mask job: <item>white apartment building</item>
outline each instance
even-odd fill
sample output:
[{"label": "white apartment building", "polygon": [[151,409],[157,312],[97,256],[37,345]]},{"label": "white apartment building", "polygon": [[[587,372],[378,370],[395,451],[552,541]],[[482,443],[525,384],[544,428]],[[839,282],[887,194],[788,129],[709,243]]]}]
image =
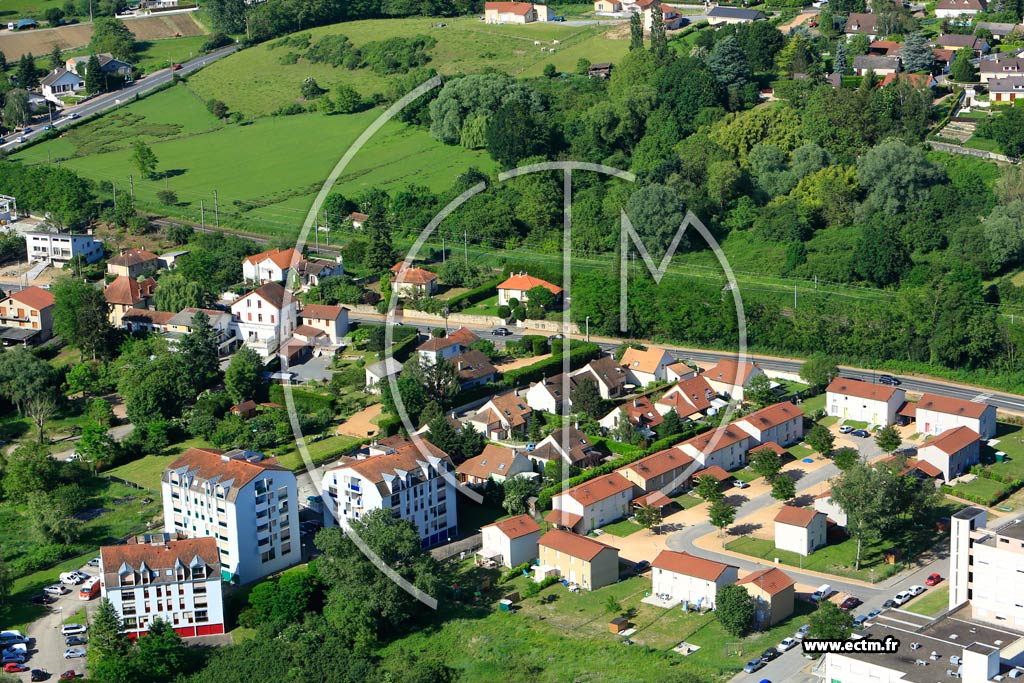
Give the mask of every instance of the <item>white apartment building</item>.
[{"label": "white apartment building", "polygon": [[279,350],[283,341],[288,339],[297,326],[297,300],[276,282],[268,282],[241,297],[231,304],[231,311],[235,319],[235,328],[242,343],[256,351],[264,359],[268,359]]},{"label": "white apartment building", "polygon": [[873,425],[889,425],[896,422],[898,412],[905,401],[904,389],[845,378],[835,378],[826,389],[826,414],[845,420],[852,420],[866,422]]},{"label": "white apartment building", "polygon": [[498,562],[509,569],[534,560],[538,557],[538,544],[541,534],[540,525],[528,515],[523,514],[481,527],[482,541],[482,549],[478,554]]},{"label": "white apartment building", "polygon": [[569,489],[552,497],[552,510],[545,519],[549,522],[580,534],[585,534],[594,529],[629,516],[634,487],[633,483],[615,471]]},{"label": "white apartment building", "polygon": [[162,491],[165,531],[191,538],[212,536],[216,539],[224,581],[247,583],[283,570],[301,561],[297,483],[292,472],[252,451],[190,448],[162,472]]},{"label": "white apartment building", "polygon": [[935,435],[960,427],[968,427],[985,440],[996,436],[996,407],[982,402],[971,401],[933,394],[924,394],[915,405],[914,414],[918,429],[922,434]]},{"label": "white apartment building", "polygon": [[986,528],[987,512],[982,508],[972,506],[957,512],[951,517],[951,534],[949,588],[949,603],[950,609],[969,601],[973,618],[1005,627],[1019,629],[1024,628],[1024,523],[1011,522],[994,529]]},{"label": "white apartment building", "polygon": [[734,423],[730,423],[724,427],[711,430],[690,439],[677,446],[684,454],[692,458],[705,468],[716,465],[729,472],[745,465],[747,452],[758,444],[755,438]]},{"label": "white apartment building", "polygon": [[804,433],[804,412],[789,402],[783,402],[763,408],[740,419],[735,424],[748,433],[761,445],[771,441],[785,447],[797,443],[803,439]]},{"label": "white apartment building", "polygon": [[123,621],[125,631],[132,640],[146,634],[152,621],[157,618],[168,622],[182,638],[225,633],[222,593],[221,570],[216,539],[210,537],[176,540],[169,533],[145,536],[139,543],[101,547],[99,573],[102,597],[108,599]]},{"label": "white apartment building", "polygon": [[454,468],[447,454],[419,437],[415,442],[406,442],[391,446],[377,445],[382,452],[327,470],[321,482],[322,495],[329,504],[325,510],[325,524],[345,526],[373,510],[390,509],[395,516],[410,521],[418,530],[424,547],[436,546],[457,536],[457,497]]},{"label": "white apartment building", "polygon": [[718,590],[723,586],[735,583],[738,579],[738,567],[697,557],[684,552],[662,550],[652,563],[652,592],[658,596],[666,596],[674,603],[686,602],[700,609],[714,608]]},{"label": "white apartment building", "polygon": [[26,240],[26,247],[29,260],[34,262],[47,261],[62,265],[79,255],[83,256],[87,263],[92,263],[100,259],[103,255],[103,244],[90,235],[51,232],[39,231],[31,231],[23,233]]}]

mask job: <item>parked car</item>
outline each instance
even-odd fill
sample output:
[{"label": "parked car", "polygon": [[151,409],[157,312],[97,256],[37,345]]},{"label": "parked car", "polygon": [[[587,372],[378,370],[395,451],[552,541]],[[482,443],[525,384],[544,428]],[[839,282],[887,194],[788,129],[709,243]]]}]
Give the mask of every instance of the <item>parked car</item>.
[{"label": "parked car", "polygon": [[938,584],[942,579],[941,575],[937,573],[931,573],[925,581],[925,585],[930,587]]},{"label": "parked car", "polygon": [[66,647],[71,647],[75,646],[84,645],[87,643],[86,639],[80,635],[70,635],[65,640]]},{"label": "parked car", "polygon": [[52,125],[48,124],[43,126],[43,130],[46,131],[52,130]]},{"label": "parked car", "polygon": [[809,632],[810,628],[810,624],[805,624],[800,627],[794,635],[794,638],[798,641],[802,641],[806,637]]},{"label": "parked car", "polygon": [[14,662],[10,662],[5,664],[3,668],[4,673],[18,673],[28,671],[28,667],[22,664]]},{"label": "parked car", "polygon": [[830,584],[822,584],[817,590],[812,593],[810,597],[812,601],[817,602],[821,600],[826,599],[832,594],[832,590]]},{"label": "parked car", "polygon": [[492,330],[492,335],[497,336],[509,336],[512,334],[507,328],[503,327],[499,327]]},{"label": "parked car", "polygon": [[28,643],[11,643],[13,644],[6,645],[3,650],[4,653],[14,653],[27,654],[28,648]]},{"label": "parked car", "polygon": [[72,591],[68,588],[60,584],[54,584],[42,589],[46,594],[54,596],[61,596],[69,593]]},{"label": "parked car", "polygon": [[907,589],[910,594],[915,597],[925,592],[926,588],[920,585],[912,585]]},{"label": "parked car", "polygon": [[86,624],[64,624],[61,629],[61,634],[64,636],[86,633],[87,629]]},{"label": "parked car", "polygon": [[882,613],[882,610],[876,609],[875,610],[871,610],[867,615],[868,619],[872,619]]},{"label": "parked car", "polygon": [[888,599],[890,600],[886,600],[883,604],[883,609],[889,609],[893,608],[897,606],[896,602],[892,599]]},{"label": "parked car", "polygon": [[84,648],[73,647],[75,648],[69,648],[65,650],[63,655],[65,659],[84,658],[87,654]]},{"label": "parked car", "polygon": [[84,674],[79,674],[74,670],[69,670],[64,672],[60,675],[59,680],[73,680],[84,676]]},{"label": "parked car", "polygon": [[900,591],[892,600],[895,606],[901,606],[910,600],[914,596],[908,591]]},{"label": "parked car", "polygon": [[890,375],[884,374],[886,375],[879,375],[878,379],[878,383],[885,385],[892,386],[898,386],[901,384],[900,380]]},{"label": "parked car", "polygon": [[650,561],[643,560],[636,563],[634,567],[634,572],[638,575],[650,569]]},{"label": "parked car", "polygon": [[0,145],[6,144],[7,142],[6,138],[1,136],[0,137]]},{"label": "parked car", "polygon": [[797,646],[798,642],[795,638],[791,637],[787,637],[780,642],[775,648],[780,652],[785,652]]},{"label": "parked car", "polygon": [[851,435],[861,438],[866,438],[870,436],[870,433],[867,431],[862,429],[858,429],[851,432]]},{"label": "parked car", "polygon": [[841,425],[838,430],[840,434],[848,434],[852,432],[854,428],[851,426],[845,425]]},{"label": "parked car", "polygon": [[862,628],[864,624],[868,621],[869,617],[866,615],[859,615],[854,618],[854,626],[857,628]]},{"label": "parked car", "polygon": [[87,565],[93,567],[99,567],[101,558],[98,556],[88,561]]},{"label": "parked car", "polygon": [[768,647],[761,655],[761,660],[766,663],[770,662],[779,657],[781,653],[777,649],[773,647]]},{"label": "parked car", "polygon": [[749,673],[753,673],[759,670],[765,666],[765,662],[760,659],[754,659],[749,661],[744,668],[744,672]]},{"label": "parked car", "polygon": [[5,630],[0,632],[0,645],[5,646],[14,643],[28,643],[30,639],[22,632],[18,630]]},{"label": "parked car", "polygon": [[744,489],[749,487],[750,485],[749,483],[743,480],[739,479],[734,479],[734,486],[739,489]]},{"label": "parked car", "polygon": [[33,669],[30,674],[30,680],[34,682],[43,681],[47,680],[50,675],[45,669]]},{"label": "parked car", "polygon": [[840,609],[846,611],[851,610],[862,604],[862,601],[857,598],[853,596],[848,596],[840,605]]},{"label": "parked car", "polygon": [[23,663],[26,658],[26,653],[18,652],[4,651],[0,656],[0,663],[5,665],[9,663]]},{"label": "parked car", "polygon": [[57,601],[57,598],[51,596],[45,593],[39,593],[32,596],[30,600],[34,604],[51,604]]}]

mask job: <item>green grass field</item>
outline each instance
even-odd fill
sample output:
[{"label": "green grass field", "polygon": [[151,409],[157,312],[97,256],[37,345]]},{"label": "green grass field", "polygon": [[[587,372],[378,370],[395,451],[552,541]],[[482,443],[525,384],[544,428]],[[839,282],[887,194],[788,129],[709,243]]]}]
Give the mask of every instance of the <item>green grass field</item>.
[{"label": "green grass field", "polygon": [[[198,35],[147,41],[136,41],[136,56],[132,61],[133,65],[144,73],[151,73],[160,69],[167,68],[172,64],[187,61],[200,54],[202,46],[209,38],[205,35]],[[81,56],[88,56],[88,50],[75,50],[67,52],[64,57]]]},{"label": "green grass field", "polygon": [[602,531],[609,534],[620,537],[625,537],[643,530],[641,526],[635,522],[629,519],[625,519],[607,525],[602,527]]},{"label": "green grass field", "polygon": [[[50,157],[94,180],[114,182],[119,192],[128,192],[131,173],[138,207],[198,221],[204,201],[207,221],[213,223],[213,190],[217,191],[222,222],[258,232],[295,237],[318,188],[350,145],[379,114],[379,109],[342,117],[313,114],[265,118],[239,125],[224,125],[209,114],[200,98],[181,85],[127,106],[72,130],[61,138],[32,147],[15,157],[30,163],[45,163]],[[357,154],[335,187],[349,196],[377,187],[396,189],[415,182],[436,191],[449,187],[456,177],[473,165],[491,173],[495,164],[485,153],[439,144],[424,130],[390,122]],[[130,145],[137,138],[149,143],[159,160],[156,179],[142,179],[132,163]],[[178,193],[179,206],[165,207],[157,201],[157,192],[166,188]]]},{"label": "green grass field", "polygon": [[902,608],[909,611],[926,616],[932,616],[949,608],[949,590],[948,585],[944,584],[938,587],[929,588],[924,595],[914,600]]},{"label": "green grass field", "polygon": [[139,459],[107,471],[106,474],[135,483],[151,491],[159,492],[161,488],[161,474],[172,461],[173,457],[153,455],[147,455]]},{"label": "green grass field", "polygon": [[[326,35],[346,35],[357,48],[371,41],[422,34],[435,38],[438,44],[429,51],[430,65],[443,75],[479,72],[487,68],[494,68],[512,75],[539,75],[548,61],[563,71],[571,71],[581,56],[594,62],[615,61],[628,51],[628,41],[603,38],[607,26],[569,26],[559,23],[535,23],[521,26],[485,24],[476,16],[446,19],[444,28],[436,28],[437,19],[419,17],[348,22],[310,30],[313,42]],[[385,92],[389,80],[401,76],[381,76],[366,68],[354,70],[299,59],[296,64],[283,64],[282,59],[291,52],[300,53],[299,49],[286,46],[274,47],[275,41],[270,41],[212,64],[189,79],[192,86],[206,98],[216,97],[250,117],[265,115],[300,97],[300,85],[307,76],[313,76],[321,87],[334,89],[339,84],[347,84],[364,96]],[[540,41],[550,48],[554,39],[560,41],[554,53],[544,52],[533,41]]]},{"label": "green grass field", "polygon": [[0,17],[5,29],[8,22],[24,18],[35,18],[45,25],[43,21],[43,16],[47,10],[54,7],[63,8],[65,0],[5,0],[0,6]]}]

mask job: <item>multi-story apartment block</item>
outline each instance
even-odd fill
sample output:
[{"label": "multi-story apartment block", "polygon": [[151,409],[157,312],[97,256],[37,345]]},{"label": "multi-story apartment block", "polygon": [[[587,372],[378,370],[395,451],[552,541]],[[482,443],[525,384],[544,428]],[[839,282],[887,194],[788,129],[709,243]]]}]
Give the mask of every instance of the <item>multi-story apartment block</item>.
[{"label": "multi-story apartment block", "polygon": [[1024,524],[1016,520],[995,529],[986,528],[987,513],[983,508],[971,506],[955,513],[951,519],[950,571],[949,580],[949,608],[954,609],[969,600],[973,617],[979,620],[996,623],[1003,627],[1021,629],[1024,625]]},{"label": "multi-story apartment block", "polygon": [[394,516],[410,521],[418,530],[424,547],[435,546],[457,536],[457,500],[454,467],[446,453],[419,437],[415,442],[400,442],[376,445],[377,453],[365,458],[352,460],[325,472],[321,486],[325,502],[325,523],[344,527],[373,510],[389,508]]},{"label": "multi-story apartment block", "polygon": [[297,326],[297,300],[277,282],[270,281],[236,300],[231,306],[231,311],[235,319],[237,334],[244,344],[252,348],[264,359],[269,359],[291,335]]},{"label": "multi-story apartment block", "polygon": [[48,261],[60,265],[66,263],[76,256],[83,256],[87,263],[92,263],[100,259],[103,255],[103,244],[91,235],[34,231],[24,233],[29,261]]},{"label": "multi-story apartment block", "polygon": [[216,539],[224,581],[247,583],[294,565],[301,560],[301,545],[298,526],[298,499],[296,478],[292,472],[252,451],[235,450],[227,452],[213,449],[190,448],[163,472],[162,479],[165,531],[191,538],[211,536]]},{"label": "multi-story apartment block", "polygon": [[133,639],[146,634],[151,623],[158,618],[168,622],[183,638],[224,633],[221,569],[216,539],[210,537],[176,540],[172,534],[156,534],[143,537],[140,542],[100,548],[100,575],[101,595],[109,600],[122,619],[126,634]]}]

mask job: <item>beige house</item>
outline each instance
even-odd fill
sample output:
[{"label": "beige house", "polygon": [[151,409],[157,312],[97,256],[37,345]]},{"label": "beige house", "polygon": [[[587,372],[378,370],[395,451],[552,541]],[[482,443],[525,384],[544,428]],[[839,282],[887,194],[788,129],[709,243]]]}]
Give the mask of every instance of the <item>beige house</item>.
[{"label": "beige house", "polygon": [[826,411],[829,416],[886,426],[896,422],[898,412],[905,401],[905,391],[899,388],[844,378],[835,378],[826,389]]},{"label": "beige house", "polygon": [[599,464],[602,456],[601,452],[597,450],[585,435],[574,427],[556,429],[536,445],[533,451],[527,454],[542,470],[549,461],[561,459],[564,465],[586,468]]},{"label": "beige house", "polygon": [[915,405],[915,417],[918,429],[921,433],[929,435],[939,435],[948,430],[958,427],[966,427],[972,430],[982,438],[988,439],[996,436],[996,410],[995,406],[980,402],[970,401],[932,394],[924,394]]},{"label": "beige house", "polygon": [[795,599],[795,581],[782,571],[776,568],[769,568],[753,572],[740,579],[736,584],[744,586],[755,602],[755,622],[759,630],[764,630],[790,617],[794,611]]},{"label": "beige house", "polygon": [[470,486],[481,486],[486,484],[489,479],[499,484],[522,473],[529,473],[533,471],[532,461],[517,449],[505,447],[495,444],[488,444],[480,454],[465,461],[456,468],[456,475],[459,481]]},{"label": "beige house", "polygon": [[478,554],[496,561],[505,566],[510,568],[534,561],[538,556],[538,542],[541,536],[540,525],[532,518],[526,514],[513,517],[482,527],[482,549]]},{"label": "beige house", "polygon": [[917,458],[918,462],[927,462],[939,470],[943,478],[947,482],[969,471],[972,466],[980,462],[980,451],[981,441],[978,433],[967,427],[960,426],[945,431],[938,436],[926,442],[918,448]]},{"label": "beige house", "polygon": [[652,563],[652,593],[674,603],[688,603],[700,609],[714,609],[716,602],[717,591],[723,586],[735,583],[738,577],[738,567],[697,557],[684,552],[662,550]]},{"label": "beige house", "polygon": [[619,474],[628,480],[644,493],[658,491],[670,496],[685,486],[690,475],[699,467],[693,458],[683,453],[675,446],[636,461],[617,470]]},{"label": "beige house", "polygon": [[487,24],[520,24],[552,21],[554,17],[553,11],[544,4],[540,4],[529,2],[486,2],[484,19]]},{"label": "beige house", "polygon": [[827,521],[825,514],[813,509],[800,508],[784,504],[774,520],[774,531],[776,548],[793,552],[803,556],[808,556],[816,549],[822,547],[826,544]]},{"label": "beige house", "polygon": [[28,343],[37,343],[45,341],[53,336],[53,322],[54,296],[48,291],[36,286],[32,286],[12,293],[0,301],[0,324],[5,328],[16,328],[19,332],[10,333],[5,329],[3,335],[5,341],[24,341]]},{"label": "beige house", "polygon": [[[562,288],[549,282],[525,273],[518,273],[512,275],[497,286],[497,305],[509,305],[510,300],[514,299],[520,303],[526,303],[529,299],[528,294],[529,290],[538,287],[543,287],[551,292],[555,297],[556,301],[561,299],[563,292]],[[496,4],[529,4],[527,3],[492,3]]]},{"label": "beige house", "polygon": [[157,271],[159,267],[159,259],[157,255],[140,248],[124,250],[118,255],[109,259],[107,263],[107,272],[119,276],[125,276],[135,280],[144,275],[149,275]]},{"label": "beige house", "polygon": [[589,538],[561,530],[557,529],[548,532],[539,539],[539,564],[534,568],[538,578],[552,572],[585,590],[595,590],[616,582],[619,577],[619,566],[618,549]]},{"label": "beige house", "polygon": [[754,377],[764,374],[763,370],[754,363],[745,362],[741,363],[733,359],[721,358],[716,365],[703,373],[703,377],[717,394],[739,401],[744,400],[744,389],[749,386]]},{"label": "beige house", "polygon": [[630,505],[633,498],[633,483],[617,472],[612,472],[569,489],[552,497],[552,510],[545,519],[550,523],[585,535],[592,530],[627,517],[630,513]]},{"label": "beige house", "polygon": [[117,278],[105,287],[103,291],[108,307],[110,323],[115,327],[122,327],[122,316],[134,309],[145,309],[156,288],[156,282],[151,277],[141,282],[123,275]]},{"label": "beige house", "polygon": [[348,331],[348,309],[341,306],[311,304],[303,307],[300,313],[303,325],[312,327],[326,334],[332,345],[339,345]]},{"label": "beige house", "polygon": [[401,363],[393,358],[389,357],[365,367],[365,389],[367,393],[380,394],[380,382],[389,382],[391,377],[396,376],[400,373],[403,367]]},{"label": "beige house", "polygon": [[508,439],[525,438],[533,411],[526,402],[525,396],[520,396],[517,389],[503,394],[495,396],[477,410],[467,421],[471,424],[488,439],[498,441]]},{"label": "beige house", "polygon": [[603,15],[616,14],[622,12],[623,8],[622,2],[615,0],[596,0],[594,3],[594,10],[595,14],[605,14]]},{"label": "beige house", "polygon": [[748,433],[760,444],[774,442],[782,446],[789,446],[802,440],[804,433],[804,412],[788,401],[766,407],[748,415],[739,420],[735,424]]},{"label": "beige house", "polygon": [[434,272],[412,266],[403,269],[404,263],[399,263],[391,268],[392,277],[391,286],[393,292],[400,297],[409,297],[413,298],[428,297],[436,293],[438,288],[438,277]]},{"label": "beige house", "polygon": [[676,363],[675,358],[666,350],[656,347],[650,347],[645,350],[630,347],[626,349],[621,359],[621,365],[627,370],[629,381],[641,388],[653,382],[667,380],[667,368]]}]

